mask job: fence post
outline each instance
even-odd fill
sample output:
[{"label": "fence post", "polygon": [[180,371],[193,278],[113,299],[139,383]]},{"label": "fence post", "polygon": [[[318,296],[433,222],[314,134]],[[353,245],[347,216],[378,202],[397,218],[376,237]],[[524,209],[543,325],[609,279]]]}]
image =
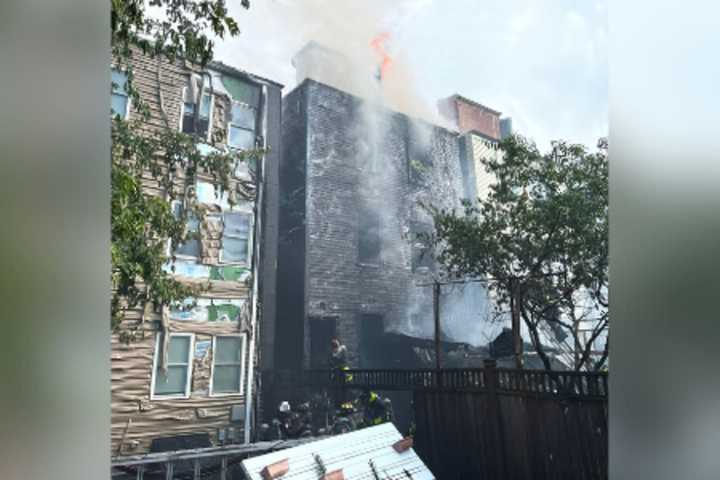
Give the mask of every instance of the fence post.
[{"label": "fence post", "polygon": [[485,377],[485,384],[488,394],[493,397],[497,395],[498,382],[498,373],[496,367],[496,360],[492,359],[484,359],[483,361]]},{"label": "fence post", "polygon": [[492,459],[487,472],[491,478],[505,478],[505,454],[500,411],[500,405],[498,392],[499,386],[499,375],[497,369],[497,362],[493,359],[484,359],[483,363],[484,367],[485,382],[487,401],[487,411],[488,415],[487,424],[492,426],[492,447],[488,446],[486,448],[492,449],[487,452],[487,458]]}]

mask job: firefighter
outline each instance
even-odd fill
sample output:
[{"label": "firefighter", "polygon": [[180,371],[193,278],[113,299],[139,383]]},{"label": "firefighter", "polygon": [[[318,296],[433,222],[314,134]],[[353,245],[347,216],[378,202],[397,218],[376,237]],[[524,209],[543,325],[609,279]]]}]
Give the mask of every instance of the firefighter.
[{"label": "firefighter", "polygon": [[[346,345],[342,344],[338,337],[334,337],[331,341],[331,348],[329,360],[329,365],[332,371],[332,378],[343,382],[348,382],[352,380],[352,375],[348,373],[341,373],[350,370],[347,358],[348,354]],[[347,393],[342,385],[338,384],[335,393],[335,401],[336,407],[347,401]]]},{"label": "firefighter", "polygon": [[336,369],[345,370],[349,369],[347,362],[347,347],[341,343],[339,339],[336,337],[331,340],[331,349],[329,362],[330,368],[334,370]]},{"label": "firefighter", "polygon": [[364,411],[365,424],[369,426],[379,425],[389,420],[389,413],[385,401],[375,392],[366,390],[361,395],[359,399]]},{"label": "firefighter", "polygon": [[[331,340],[331,350],[330,354],[329,365],[332,370],[349,371],[350,367],[347,360],[347,347],[340,342],[339,338],[336,337]],[[352,381],[352,374],[346,373],[344,375],[345,381]]]}]

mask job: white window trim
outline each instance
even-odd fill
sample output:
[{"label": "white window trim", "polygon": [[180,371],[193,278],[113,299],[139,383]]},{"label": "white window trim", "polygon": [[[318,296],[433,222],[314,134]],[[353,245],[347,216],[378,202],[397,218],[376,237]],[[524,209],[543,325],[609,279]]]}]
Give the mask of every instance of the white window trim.
[{"label": "white window trim", "polygon": [[[225,334],[212,336],[212,354],[211,371],[209,392],[209,396],[214,397],[234,397],[243,396],[245,388],[244,382],[247,351],[247,334],[243,333],[238,334]],[[214,393],[213,391],[215,366],[216,344],[216,339],[219,337],[241,337],[241,353],[240,376],[240,392],[224,393]]]},{"label": "white window trim", "polygon": [[[203,95],[206,94],[210,96],[210,102],[208,124],[208,128],[206,136],[206,141],[210,142],[211,140],[212,129],[213,125],[214,111],[215,95],[209,92],[204,92]],[[178,131],[182,132],[184,113],[185,97],[187,88],[186,86],[182,88],[181,96],[180,111]],[[196,109],[200,109],[200,103],[196,103]]]},{"label": "white window trim", "polygon": [[[253,212],[247,209],[239,208],[237,209],[233,208],[229,210],[226,210],[219,214],[223,223],[223,233],[221,236],[221,245],[218,258],[219,264],[226,265],[250,266],[251,264],[253,250],[255,221]],[[222,243],[224,235],[224,214],[246,214],[249,218],[248,237],[248,249],[246,261],[225,261],[223,258],[224,245]]]},{"label": "white window trim", "polygon": [[[201,260],[202,255],[198,256],[193,256],[182,254],[175,254],[172,249],[172,239],[168,239],[166,249],[166,256],[171,259],[174,255],[176,259],[187,260],[193,260],[197,262]],[[184,209],[185,207],[184,202],[180,200],[172,200],[170,205],[171,207],[171,212],[173,211],[173,207],[178,204]],[[202,243],[201,245],[201,255],[202,253]],[[200,219],[197,220],[200,222]],[[200,241],[200,239],[197,240]]]},{"label": "white window trim", "polygon": [[185,390],[184,394],[158,395],[155,394],[155,388],[156,374],[158,363],[158,356],[160,348],[160,341],[163,334],[159,333],[156,335],[155,348],[153,358],[150,392],[150,400],[157,400],[186,399],[190,398],[190,390],[193,372],[193,363],[195,336],[193,333],[169,333],[170,337],[190,337],[190,342],[188,354],[188,366]]},{"label": "white window trim", "polygon": [[[246,103],[234,100],[231,100],[230,107],[230,119],[226,125],[226,136],[227,140],[226,144],[231,150],[247,151],[242,148],[230,145],[229,141],[230,137],[230,128],[234,125],[232,121],[232,107],[236,104],[247,108],[255,111],[256,118],[255,119],[255,128],[251,131],[255,134],[255,138],[257,138],[257,112],[258,108],[250,105]],[[250,131],[252,130],[236,125],[235,127],[243,130]],[[253,145],[253,149],[256,147]]]},{"label": "white window trim", "polygon": [[[214,112],[215,95],[208,92],[208,94],[210,97],[209,115],[208,122],[208,126],[206,138],[207,142],[211,142],[213,128]],[[197,105],[199,109],[202,102],[202,97],[200,104]]]},{"label": "white window trim", "polygon": [[178,126],[178,131],[182,133],[183,127],[184,112],[185,108],[184,106],[185,104],[185,97],[187,89],[187,87],[182,87],[181,93],[180,112]]},{"label": "white window trim", "polygon": [[[111,87],[111,95],[116,94],[124,95],[127,99],[126,106],[126,111],[123,120],[128,120],[130,117],[132,99],[128,92],[113,92]],[[117,66],[113,66],[110,70],[116,70],[125,73],[127,78],[127,68],[123,67],[121,68]],[[111,85],[112,87],[112,79],[111,81]],[[126,82],[128,81],[126,78]]]}]

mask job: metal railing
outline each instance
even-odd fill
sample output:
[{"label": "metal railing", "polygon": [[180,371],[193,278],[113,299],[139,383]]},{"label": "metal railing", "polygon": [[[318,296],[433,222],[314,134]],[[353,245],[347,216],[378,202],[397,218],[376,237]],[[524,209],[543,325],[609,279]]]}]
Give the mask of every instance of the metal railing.
[{"label": "metal railing", "polygon": [[317,441],[318,437],[306,438],[220,447],[214,447],[177,451],[117,457],[111,460],[112,478],[116,480],[158,480],[189,479],[196,480],[209,478],[223,480],[231,480],[235,478],[244,478],[240,462],[246,458],[296,446],[311,441]]}]

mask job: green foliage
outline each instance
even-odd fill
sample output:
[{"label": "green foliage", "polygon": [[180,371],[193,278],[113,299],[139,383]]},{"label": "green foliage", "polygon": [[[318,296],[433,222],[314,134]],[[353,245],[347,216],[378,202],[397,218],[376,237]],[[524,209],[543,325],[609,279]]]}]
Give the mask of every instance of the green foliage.
[{"label": "green foliage", "polygon": [[[608,162],[606,141],[600,144],[597,153],[589,153],[583,146],[554,142],[552,152],[542,155],[534,144],[519,136],[513,136],[500,143],[502,157],[484,160],[483,165],[496,180],[487,198],[465,204],[464,212],[459,212],[430,208],[436,227],[434,234],[424,237],[436,245],[438,259],[450,275],[460,277],[469,276],[485,278],[500,307],[510,307],[512,295],[518,300],[519,312],[531,332],[534,346],[549,370],[550,364],[539,340],[538,331],[543,323],[564,329],[579,343],[578,326],[583,317],[577,312],[581,301],[592,303],[595,312],[600,312],[599,330],[607,326],[608,246]],[[589,362],[589,345],[584,346],[575,366],[578,370]]]},{"label": "green foliage", "polygon": [[[134,84],[132,61],[133,51],[173,61],[180,56],[193,63],[203,66],[212,59],[214,43],[207,35],[213,34],[221,38],[240,33],[237,24],[228,14],[225,1],[150,0],[149,5],[160,9],[150,16],[143,0],[111,0],[112,53],[114,61],[128,72],[126,88],[136,113],[132,122],[117,117],[112,120],[111,182],[112,186],[111,229],[111,249],[113,294],[111,302],[112,326],[124,341],[134,340],[135,330],[120,328],[127,311],[135,309],[159,311],[162,306],[181,303],[185,299],[201,292],[201,287],[184,285],[173,278],[164,268],[174,259],[166,254],[169,241],[173,249],[187,239],[186,225],[189,214],[202,219],[204,214],[192,195],[197,176],[201,174],[211,179],[219,194],[228,191],[231,205],[239,195],[250,199],[254,193],[254,184],[241,184],[236,190],[232,188],[232,174],[237,162],[255,160],[264,153],[260,150],[240,152],[219,148],[212,153],[202,155],[197,145],[205,140],[181,133],[166,126],[155,131],[143,123],[150,119],[150,109]],[[186,207],[178,219],[170,209],[170,200],[183,200]],[[153,197],[147,193],[147,184],[155,185],[159,194]],[[213,142],[221,142],[223,135],[213,132]],[[250,3],[243,1],[242,5],[247,9]]]},{"label": "green foliage", "polygon": [[[171,60],[181,57],[204,66],[213,58],[214,42],[208,35],[213,34],[222,39],[226,35],[235,36],[239,34],[239,28],[235,20],[228,15],[227,2],[223,0],[151,0],[147,3],[154,11],[148,12],[145,5],[147,0],[111,0],[111,16],[112,50],[113,56],[129,57],[133,47],[137,47],[146,55],[162,55]],[[250,5],[248,0],[241,0],[241,5],[247,9]]]},{"label": "green foliage", "polygon": [[410,163],[412,169],[418,174],[424,174],[428,171],[427,167],[420,162],[420,161],[413,159]]}]

